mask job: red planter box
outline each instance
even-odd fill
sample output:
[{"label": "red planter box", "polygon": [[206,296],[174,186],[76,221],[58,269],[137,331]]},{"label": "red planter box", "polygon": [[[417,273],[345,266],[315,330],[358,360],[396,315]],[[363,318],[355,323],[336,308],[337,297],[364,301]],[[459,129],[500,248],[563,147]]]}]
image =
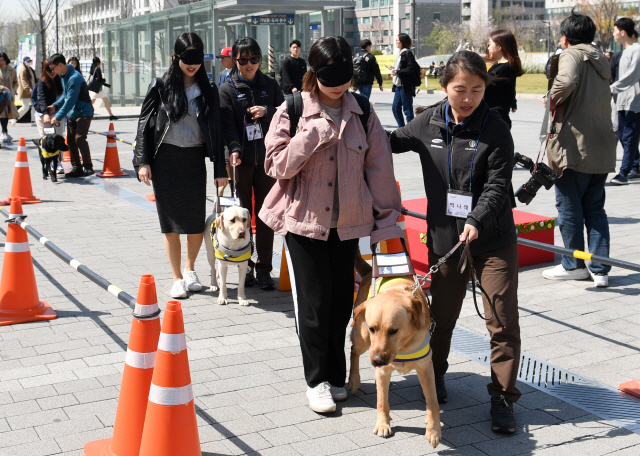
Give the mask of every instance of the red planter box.
[{"label": "red planter box", "polygon": [[[553,245],[554,241],[554,235],[555,219],[513,209],[514,220],[519,237]],[[406,227],[412,262],[417,273],[423,275],[427,273],[429,268],[428,255],[428,249],[426,245],[426,239],[427,225],[426,221],[412,217],[406,216]],[[554,253],[523,246],[519,246],[519,267],[550,262],[554,261]],[[416,199],[403,201],[403,206],[408,210],[423,214],[427,212],[427,198]]]}]

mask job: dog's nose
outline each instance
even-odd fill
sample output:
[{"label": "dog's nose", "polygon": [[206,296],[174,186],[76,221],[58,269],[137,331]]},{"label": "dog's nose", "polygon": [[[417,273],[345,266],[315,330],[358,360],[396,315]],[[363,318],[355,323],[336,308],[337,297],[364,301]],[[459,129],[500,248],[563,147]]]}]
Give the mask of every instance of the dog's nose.
[{"label": "dog's nose", "polygon": [[238,234],[239,238],[244,238],[245,236],[245,232],[244,230],[240,230],[239,232],[238,230]]},{"label": "dog's nose", "polygon": [[386,365],[387,364],[387,360],[385,356],[384,355],[379,353],[376,353],[372,355],[371,360],[374,367],[381,367]]}]

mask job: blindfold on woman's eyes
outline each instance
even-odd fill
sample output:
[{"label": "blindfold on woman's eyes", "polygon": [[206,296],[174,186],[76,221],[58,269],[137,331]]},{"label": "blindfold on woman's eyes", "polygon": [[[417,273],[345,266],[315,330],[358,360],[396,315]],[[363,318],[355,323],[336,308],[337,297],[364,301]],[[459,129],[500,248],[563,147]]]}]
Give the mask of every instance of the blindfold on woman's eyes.
[{"label": "blindfold on woman's eyes", "polygon": [[178,57],[184,64],[191,65],[203,64],[204,52],[199,49],[188,49],[190,50],[183,51]]},{"label": "blindfold on woman's eyes", "polygon": [[316,70],[312,69],[315,72],[319,82],[326,87],[336,87],[341,86],[351,81],[353,74],[353,64],[351,59],[333,63]]}]

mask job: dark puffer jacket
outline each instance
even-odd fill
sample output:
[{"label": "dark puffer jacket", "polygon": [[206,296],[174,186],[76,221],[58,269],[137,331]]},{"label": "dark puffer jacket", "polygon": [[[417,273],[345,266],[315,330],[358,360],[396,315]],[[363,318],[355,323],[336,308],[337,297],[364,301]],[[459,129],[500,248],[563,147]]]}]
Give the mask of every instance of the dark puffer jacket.
[{"label": "dark puffer jacket", "polygon": [[[392,151],[396,153],[414,151],[419,154],[423,170],[423,176],[428,204],[426,209],[428,226],[427,247],[437,255],[444,256],[457,242],[466,222],[479,230],[479,237],[470,244],[472,255],[480,255],[509,245],[517,240],[509,194],[513,167],[514,153],[513,141],[508,127],[497,112],[489,109],[487,104],[483,101],[462,129],[454,135],[451,128],[446,126],[445,111],[447,104],[446,100],[425,110],[405,126],[394,131],[390,136]],[[447,128],[449,132],[451,187],[456,190],[469,191],[470,174],[472,158],[485,118],[486,122],[475,153],[471,187],[473,207],[466,220],[446,215],[448,173]]]},{"label": "dark puffer jacket", "polygon": [[[415,94],[416,88],[412,80],[413,66],[418,64],[415,59],[413,52],[410,49],[405,52],[402,52],[398,68],[396,72],[402,83],[402,87],[403,93]],[[394,92],[399,88],[394,85],[392,91]]]},{"label": "dark puffer jacket", "polygon": [[[234,69],[229,80],[221,85],[220,92],[222,123],[225,141],[230,153],[240,152],[240,160],[248,165],[264,166],[266,149],[265,148],[264,139],[269,129],[271,121],[277,109],[284,101],[284,95],[278,83],[272,78],[265,75],[258,70],[252,86],[240,79],[238,71]],[[256,122],[247,113],[247,109],[254,106],[266,106],[266,113],[264,117],[257,119],[261,127],[263,138],[259,140],[247,141],[245,124],[252,124]]]},{"label": "dark puffer jacket", "polygon": [[[133,164],[137,172],[139,166],[150,164],[162,142],[170,123],[169,113],[172,108],[168,103],[168,94],[161,78],[156,78],[151,82],[141,109],[134,150]],[[224,153],[224,145],[220,120],[220,100],[216,85],[212,83],[213,99],[207,101],[203,95],[196,97],[196,116],[203,135],[209,159],[214,163],[214,178],[227,177]],[[211,110],[208,115],[204,115],[203,103],[210,103]]]}]

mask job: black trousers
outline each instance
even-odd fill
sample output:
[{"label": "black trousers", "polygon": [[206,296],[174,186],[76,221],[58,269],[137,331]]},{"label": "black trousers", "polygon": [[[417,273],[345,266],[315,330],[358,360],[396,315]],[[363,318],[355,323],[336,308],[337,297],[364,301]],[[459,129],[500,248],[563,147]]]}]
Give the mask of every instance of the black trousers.
[{"label": "black trousers", "polygon": [[285,245],[290,271],[294,300],[297,330],[300,341],[306,382],[311,388],[327,380],[332,386],[344,387],[346,376],[345,337],[353,306],[354,280],[354,265],[359,239],[340,241],[336,228],[331,230],[327,241],[317,240],[290,233],[285,235]]}]

